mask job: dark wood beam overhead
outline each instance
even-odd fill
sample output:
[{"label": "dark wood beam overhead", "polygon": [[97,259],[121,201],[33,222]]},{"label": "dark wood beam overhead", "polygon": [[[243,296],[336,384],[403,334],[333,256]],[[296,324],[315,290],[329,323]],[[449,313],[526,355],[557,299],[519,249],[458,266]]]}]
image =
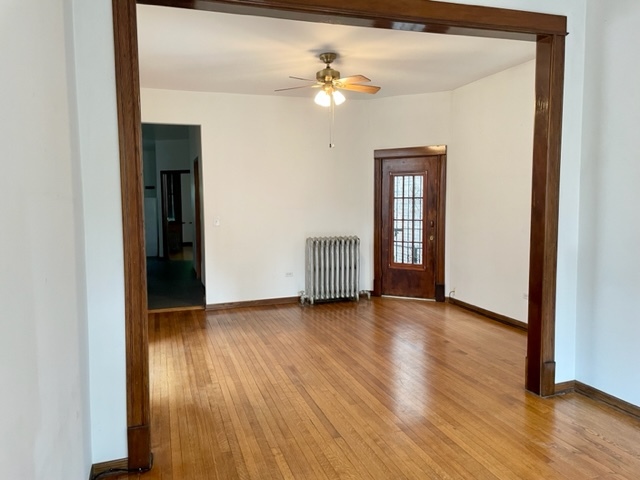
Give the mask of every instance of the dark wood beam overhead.
[{"label": "dark wood beam overhead", "polygon": [[566,17],[532,12],[441,2],[413,0],[403,0],[392,2],[380,0],[353,0],[349,2],[338,2],[332,0],[141,0],[137,3],[152,5],[274,17],[298,20],[316,21],[358,26],[439,33],[471,35],[532,40],[539,34],[566,35]]}]

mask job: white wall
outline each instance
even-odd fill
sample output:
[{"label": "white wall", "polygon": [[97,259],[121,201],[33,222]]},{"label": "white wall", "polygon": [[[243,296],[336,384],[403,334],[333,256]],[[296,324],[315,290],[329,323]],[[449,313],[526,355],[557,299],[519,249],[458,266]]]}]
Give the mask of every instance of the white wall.
[{"label": "white wall", "polygon": [[[366,145],[371,156],[374,149],[395,148],[418,146],[448,144],[450,139],[451,92],[441,92],[431,94],[413,95],[376,99],[364,103],[364,111],[362,118],[366,118],[368,122],[368,131],[364,132]],[[370,183],[373,189],[373,176]]]},{"label": "white wall", "polygon": [[448,291],[455,289],[455,297],[470,304],[526,322],[528,303],[523,294],[528,294],[533,128],[535,97],[535,60],[474,82],[454,91],[452,97],[452,139],[448,153],[447,226],[449,275],[447,286]]},{"label": "white wall", "polygon": [[[337,114],[337,124],[341,126],[334,150],[328,149],[328,112],[303,99],[143,90],[142,101],[144,122],[195,124],[201,125],[204,235],[206,256],[207,304],[293,296],[303,289],[304,238],[311,235],[340,234],[357,234],[363,237],[371,237],[367,227],[371,220],[360,215],[363,203],[360,171],[368,159],[352,157],[348,140],[351,112],[347,104]],[[295,273],[293,277],[284,277],[287,272]],[[220,226],[214,226],[214,219],[219,219]],[[371,275],[364,271],[365,279]]]},{"label": "white wall", "polygon": [[4,203],[0,242],[0,304],[2,308],[0,319],[0,382],[3,386],[0,398],[0,477],[20,479],[87,479],[91,460],[89,406],[87,328],[87,306],[84,281],[83,228],[79,169],[78,120],[75,110],[72,38],[65,36],[70,33],[70,3],[59,0],[33,1],[6,0],[0,7],[0,63],[4,67],[0,80],[0,157],[3,161],[0,189]]},{"label": "white wall", "polygon": [[640,325],[638,318],[637,298],[640,287],[640,223],[637,218],[640,201],[640,156],[638,152],[638,133],[640,129],[640,67],[635,46],[640,45],[640,33],[636,27],[640,22],[640,4],[635,0],[622,0],[607,3],[589,0],[588,5],[588,27],[585,81],[585,117],[583,139],[582,189],[580,224],[580,278],[578,295],[577,362],[577,379],[636,405],[640,405],[640,351],[638,344]]},{"label": "white wall", "polygon": [[90,362],[92,463],[127,457],[126,420],[126,370],[125,361],[123,256],[119,161],[111,4],[109,0],[73,0],[73,37],[76,54],[77,103],[80,131],[81,168],[83,195]]}]

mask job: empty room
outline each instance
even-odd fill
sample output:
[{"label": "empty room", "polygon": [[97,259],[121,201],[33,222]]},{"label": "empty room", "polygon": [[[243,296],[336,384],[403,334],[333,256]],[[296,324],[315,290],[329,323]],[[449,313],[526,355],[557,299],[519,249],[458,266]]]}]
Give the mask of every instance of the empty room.
[{"label": "empty room", "polygon": [[[637,43],[640,7],[630,0],[606,6],[599,0],[515,0],[363,2],[272,0],[59,1],[14,7],[8,30],[15,50],[6,60],[16,74],[3,100],[13,112],[7,154],[22,160],[11,164],[7,192],[24,200],[8,218],[23,240],[3,262],[2,298],[12,322],[3,338],[3,400],[1,464],[10,478],[306,478],[637,478],[640,471],[640,385],[634,293],[638,286],[637,225],[631,220],[636,198],[637,65],[628,46]],[[150,303],[148,265],[157,270],[177,265],[195,284],[194,294],[182,305]],[[170,299],[176,291],[170,285],[157,290],[153,301]],[[25,140],[37,128],[38,142]],[[26,38],[37,29],[38,43]]]}]

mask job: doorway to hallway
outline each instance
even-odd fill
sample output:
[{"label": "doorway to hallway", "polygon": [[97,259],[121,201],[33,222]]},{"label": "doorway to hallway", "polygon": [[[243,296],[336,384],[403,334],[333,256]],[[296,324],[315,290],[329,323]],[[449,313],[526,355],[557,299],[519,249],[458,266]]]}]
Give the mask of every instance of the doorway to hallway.
[{"label": "doorway to hallway", "polygon": [[201,189],[199,184],[201,177],[199,173],[201,152],[199,126],[155,124],[143,124],[143,158],[145,244],[147,268],[147,297],[148,309],[154,311],[171,309],[202,308],[205,303],[205,290],[200,273],[202,269],[202,230],[199,226],[202,209],[200,195]]}]

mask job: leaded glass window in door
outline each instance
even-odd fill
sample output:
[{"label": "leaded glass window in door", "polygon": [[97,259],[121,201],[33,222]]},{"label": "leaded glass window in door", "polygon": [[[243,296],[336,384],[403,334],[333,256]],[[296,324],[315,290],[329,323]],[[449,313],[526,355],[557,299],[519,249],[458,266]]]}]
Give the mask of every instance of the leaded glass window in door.
[{"label": "leaded glass window in door", "polygon": [[404,174],[402,175],[392,175],[392,217],[393,225],[392,252],[393,264],[399,264],[421,266],[424,261],[423,249],[424,229],[424,196],[425,174]]}]

